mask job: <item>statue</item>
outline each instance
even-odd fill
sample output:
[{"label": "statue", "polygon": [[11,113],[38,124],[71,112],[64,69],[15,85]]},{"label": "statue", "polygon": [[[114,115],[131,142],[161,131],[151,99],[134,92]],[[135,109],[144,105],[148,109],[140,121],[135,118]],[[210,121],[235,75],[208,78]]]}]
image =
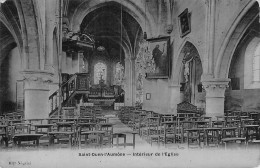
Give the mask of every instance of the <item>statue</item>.
[{"label": "statue", "polygon": [[190,71],[189,68],[189,62],[186,62],[184,66],[184,72],[185,82],[186,84],[189,80],[189,74],[190,76],[189,71]]},{"label": "statue", "polygon": [[135,89],[140,90],[142,90],[143,86],[143,82],[142,75],[143,74],[139,73],[137,81],[137,88]]},{"label": "statue", "polygon": [[105,83],[104,79],[101,77],[104,75],[100,74],[100,77],[99,84],[102,88],[105,84],[103,83]]}]

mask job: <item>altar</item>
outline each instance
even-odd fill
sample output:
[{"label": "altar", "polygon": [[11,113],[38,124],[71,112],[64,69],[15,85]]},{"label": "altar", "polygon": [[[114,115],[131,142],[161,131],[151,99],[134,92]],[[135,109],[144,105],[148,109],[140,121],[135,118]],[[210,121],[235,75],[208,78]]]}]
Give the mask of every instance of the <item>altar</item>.
[{"label": "altar", "polygon": [[88,96],[88,102],[92,103],[96,106],[113,106],[114,103],[116,99],[115,90],[114,92],[114,87],[111,86],[111,87],[104,84],[104,80],[101,78],[98,85],[94,85],[91,87],[90,88],[90,92]]}]

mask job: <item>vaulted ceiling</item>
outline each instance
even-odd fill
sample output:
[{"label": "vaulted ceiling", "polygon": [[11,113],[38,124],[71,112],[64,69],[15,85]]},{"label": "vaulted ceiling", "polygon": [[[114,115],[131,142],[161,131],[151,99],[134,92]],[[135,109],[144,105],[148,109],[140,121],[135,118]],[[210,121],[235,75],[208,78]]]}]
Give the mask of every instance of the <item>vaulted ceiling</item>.
[{"label": "vaulted ceiling", "polygon": [[[122,51],[127,51],[133,54],[134,50],[135,50],[136,40],[140,35],[142,31],[140,26],[136,20],[128,13],[126,11],[123,6],[118,3],[114,2],[107,2],[106,4],[98,8],[87,14],[80,25],[80,31],[94,35],[97,45],[105,47],[106,50],[111,57],[120,57],[120,52],[121,50],[124,57],[125,53]],[[78,1],[72,0],[69,4],[68,10],[69,15],[74,7],[75,8]],[[86,9],[87,11],[87,6]]]},{"label": "vaulted ceiling", "polygon": [[1,3],[0,6],[0,66],[4,59],[8,54],[10,51],[12,49],[17,46],[17,42],[19,43],[23,43],[22,42],[21,36],[16,38],[16,40],[14,36],[18,34],[20,34],[21,27],[17,10],[15,4],[15,2],[11,0],[7,0],[5,3]]}]

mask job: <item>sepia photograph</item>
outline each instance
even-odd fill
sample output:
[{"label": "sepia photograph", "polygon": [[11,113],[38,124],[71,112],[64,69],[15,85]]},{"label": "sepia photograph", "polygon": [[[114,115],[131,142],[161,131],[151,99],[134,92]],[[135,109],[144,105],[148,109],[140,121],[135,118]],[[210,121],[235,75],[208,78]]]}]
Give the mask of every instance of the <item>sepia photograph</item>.
[{"label": "sepia photograph", "polygon": [[69,168],[73,167],[80,168],[251,168],[260,168],[260,0],[255,0],[0,0],[0,168]]}]

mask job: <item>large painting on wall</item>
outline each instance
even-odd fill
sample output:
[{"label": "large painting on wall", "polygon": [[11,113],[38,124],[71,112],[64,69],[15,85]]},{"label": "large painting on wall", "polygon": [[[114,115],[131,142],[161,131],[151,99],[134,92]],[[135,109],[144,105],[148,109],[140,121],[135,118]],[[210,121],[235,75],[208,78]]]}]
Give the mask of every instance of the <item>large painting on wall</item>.
[{"label": "large painting on wall", "polygon": [[149,73],[146,74],[146,78],[168,78],[169,76],[170,65],[171,61],[170,60],[169,51],[170,37],[161,37],[159,38],[147,39],[147,40],[149,43],[149,48],[151,52],[152,58],[152,64],[154,64],[154,68],[153,72]]}]

